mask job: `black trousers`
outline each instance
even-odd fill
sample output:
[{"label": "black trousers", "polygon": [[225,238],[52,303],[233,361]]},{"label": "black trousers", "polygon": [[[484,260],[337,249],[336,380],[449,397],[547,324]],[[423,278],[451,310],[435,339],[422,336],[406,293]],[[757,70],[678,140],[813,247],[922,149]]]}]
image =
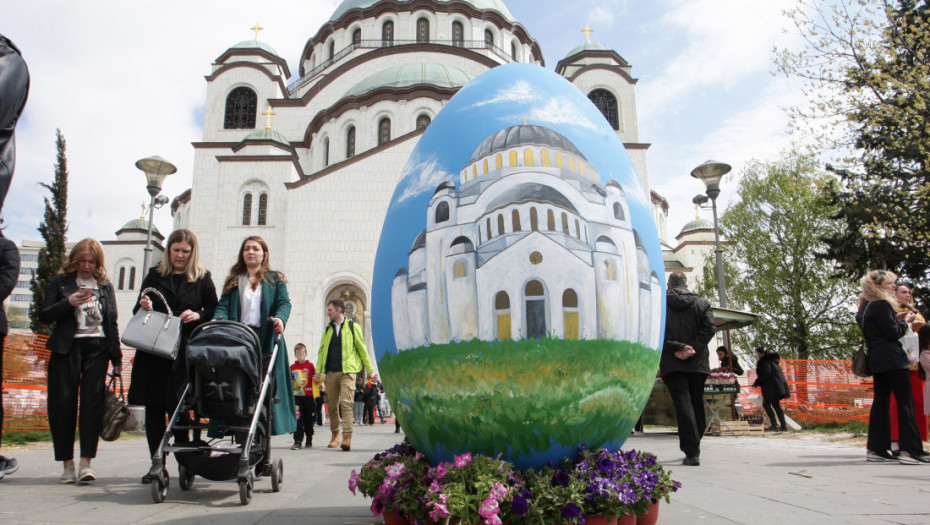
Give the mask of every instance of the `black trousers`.
[{"label": "black trousers", "polygon": [[868,450],[879,452],[886,451],[890,448],[891,440],[890,413],[890,394],[894,394],[897,404],[897,412],[899,427],[899,442],[900,450],[911,453],[919,452],[923,449],[919,431],[917,427],[909,371],[904,369],[878,373],[873,375],[874,391],[873,405],[870,412],[867,445]]},{"label": "black trousers", "polygon": [[763,400],[763,407],[770,421],[772,427],[778,427],[782,430],[786,430],[786,422],[784,413],[780,405],[780,399],[775,399],[771,400]]},{"label": "black trousers", "polygon": [[363,422],[367,424],[374,424],[374,410],[376,401],[368,399],[367,398],[364,402]]},{"label": "black trousers", "polygon": [[103,338],[75,338],[68,354],[51,353],[48,369],[47,405],[49,424],[53,439],[55,461],[73,460],[74,454],[75,427],[78,420],[78,404],[80,399],[80,457],[95,458],[100,433],[102,429],[102,420],[105,383],[109,360],[109,355]]},{"label": "black trousers", "polygon": [[[0,383],[2,383],[3,371],[3,359],[4,347],[5,335],[0,335]],[[4,417],[4,413],[2,395],[2,389],[0,389],[0,436],[2,436],[2,430]]]},{"label": "black trousers", "polygon": [[298,408],[298,418],[296,431],[294,434],[294,439],[295,443],[303,443],[304,435],[306,432],[306,443],[309,447],[312,443],[312,438],[314,434],[315,410],[316,403],[314,398],[310,396],[295,396],[295,402]]},{"label": "black trousers", "polygon": [[700,443],[705,430],[706,424],[703,400],[703,392],[706,375],[697,373],[670,373],[663,378],[667,386],[673,402],[677,420],[680,449],[686,456],[695,457],[700,456]]}]

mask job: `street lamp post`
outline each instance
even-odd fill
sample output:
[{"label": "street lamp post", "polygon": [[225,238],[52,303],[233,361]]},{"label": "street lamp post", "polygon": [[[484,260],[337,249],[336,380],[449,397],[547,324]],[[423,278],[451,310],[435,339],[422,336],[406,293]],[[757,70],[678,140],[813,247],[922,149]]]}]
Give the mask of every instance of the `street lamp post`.
[{"label": "street lamp post", "polygon": [[709,160],[694,169],[691,173],[692,176],[703,181],[706,187],[706,194],[712,202],[713,218],[715,238],[715,247],[719,302],[721,308],[727,308],[727,301],[722,250],[720,243],[717,213],[716,200],[720,193],[719,183],[723,176],[731,171],[731,165],[720,162]]},{"label": "street lamp post", "polygon": [[135,164],[137,168],[145,173],[147,184],[146,188],[151,198],[149,209],[149,214],[146,244],[144,249],[143,270],[143,276],[148,272],[152,253],[151,240],[153,228],[153,221],[154,211],[156,204],[163,205],[168,199],[164,196],[159,196],[162,186],[165,177],[176,172],[177,168],[172,164],[159,156],[153,156],[138,160]]}]

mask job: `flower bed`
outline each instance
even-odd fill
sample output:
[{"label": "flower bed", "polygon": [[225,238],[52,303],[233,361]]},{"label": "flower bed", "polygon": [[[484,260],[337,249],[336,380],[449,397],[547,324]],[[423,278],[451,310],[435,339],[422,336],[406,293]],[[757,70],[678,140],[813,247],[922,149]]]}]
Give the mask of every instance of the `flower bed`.
[{"label": "flower bed", "polygon": [[455,457],[454,462],[442,462],[432,468],[423,456],[405,441],[377,455],[362,467],[360,472],[351,471],[349,489],[372,499],[371,509],[377,517],[387,512],[397,513],[403,522],[417,523],[504,524],[583,524],[592,516],[615,517],[645,515],[652,504],[662,499],[669,503],[669,495],[681,486],[656,460],[655,456],[646,452],[580,448],[577,458],[563,460],[560,464],[522,471],[515,469],[511,463],[481,455],[463,454]]}]

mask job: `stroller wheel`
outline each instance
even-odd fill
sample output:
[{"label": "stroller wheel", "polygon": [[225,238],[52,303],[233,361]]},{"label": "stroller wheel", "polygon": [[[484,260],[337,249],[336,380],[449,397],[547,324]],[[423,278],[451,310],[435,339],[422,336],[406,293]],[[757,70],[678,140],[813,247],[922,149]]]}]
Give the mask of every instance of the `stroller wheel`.
[{"label": "stroller wheel", "polygon": [[154,503],[161,503],[166,499],[168,491],[169,479],[166,471],[164,477],[160,476],[156,476],[152,481],[151,486],[151,493]]},{"label": "stroller wheel", "polygon": [[239,484],[240,500],[242,505],[247,505],[251,502],[253,487],[253,479],[252,474],[253,473],[249,472],[245,480],[239,480]]},{"label": "stroller wheel", "polygon": [[184,465],[179,465],[179,486],[183,491],[187,491],[191,489],[193,485],[195,477],[195,474],[188,472]]},{"label": "stroller wheel", "polygon": [[283,483],[283,462],[279,457],[273,461],[272,466],[271,478],[272,490],[274,492],[279,492]]}]

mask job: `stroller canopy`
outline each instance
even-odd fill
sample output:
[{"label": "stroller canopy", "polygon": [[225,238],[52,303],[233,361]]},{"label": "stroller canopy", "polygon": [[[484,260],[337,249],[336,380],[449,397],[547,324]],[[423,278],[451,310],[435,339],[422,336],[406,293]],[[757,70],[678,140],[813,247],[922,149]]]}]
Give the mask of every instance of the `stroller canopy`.
[{"label": "stroller canopy", "polygon": [[190,339],[187,348],[187,367],[202,366],[213,368],[225,368],[232,367],[241,369],[254,387],[260,384],[260,368],[261,350],[258,338],[251,328],[243,324],[229,321],[214,321],[200,326]]}]

